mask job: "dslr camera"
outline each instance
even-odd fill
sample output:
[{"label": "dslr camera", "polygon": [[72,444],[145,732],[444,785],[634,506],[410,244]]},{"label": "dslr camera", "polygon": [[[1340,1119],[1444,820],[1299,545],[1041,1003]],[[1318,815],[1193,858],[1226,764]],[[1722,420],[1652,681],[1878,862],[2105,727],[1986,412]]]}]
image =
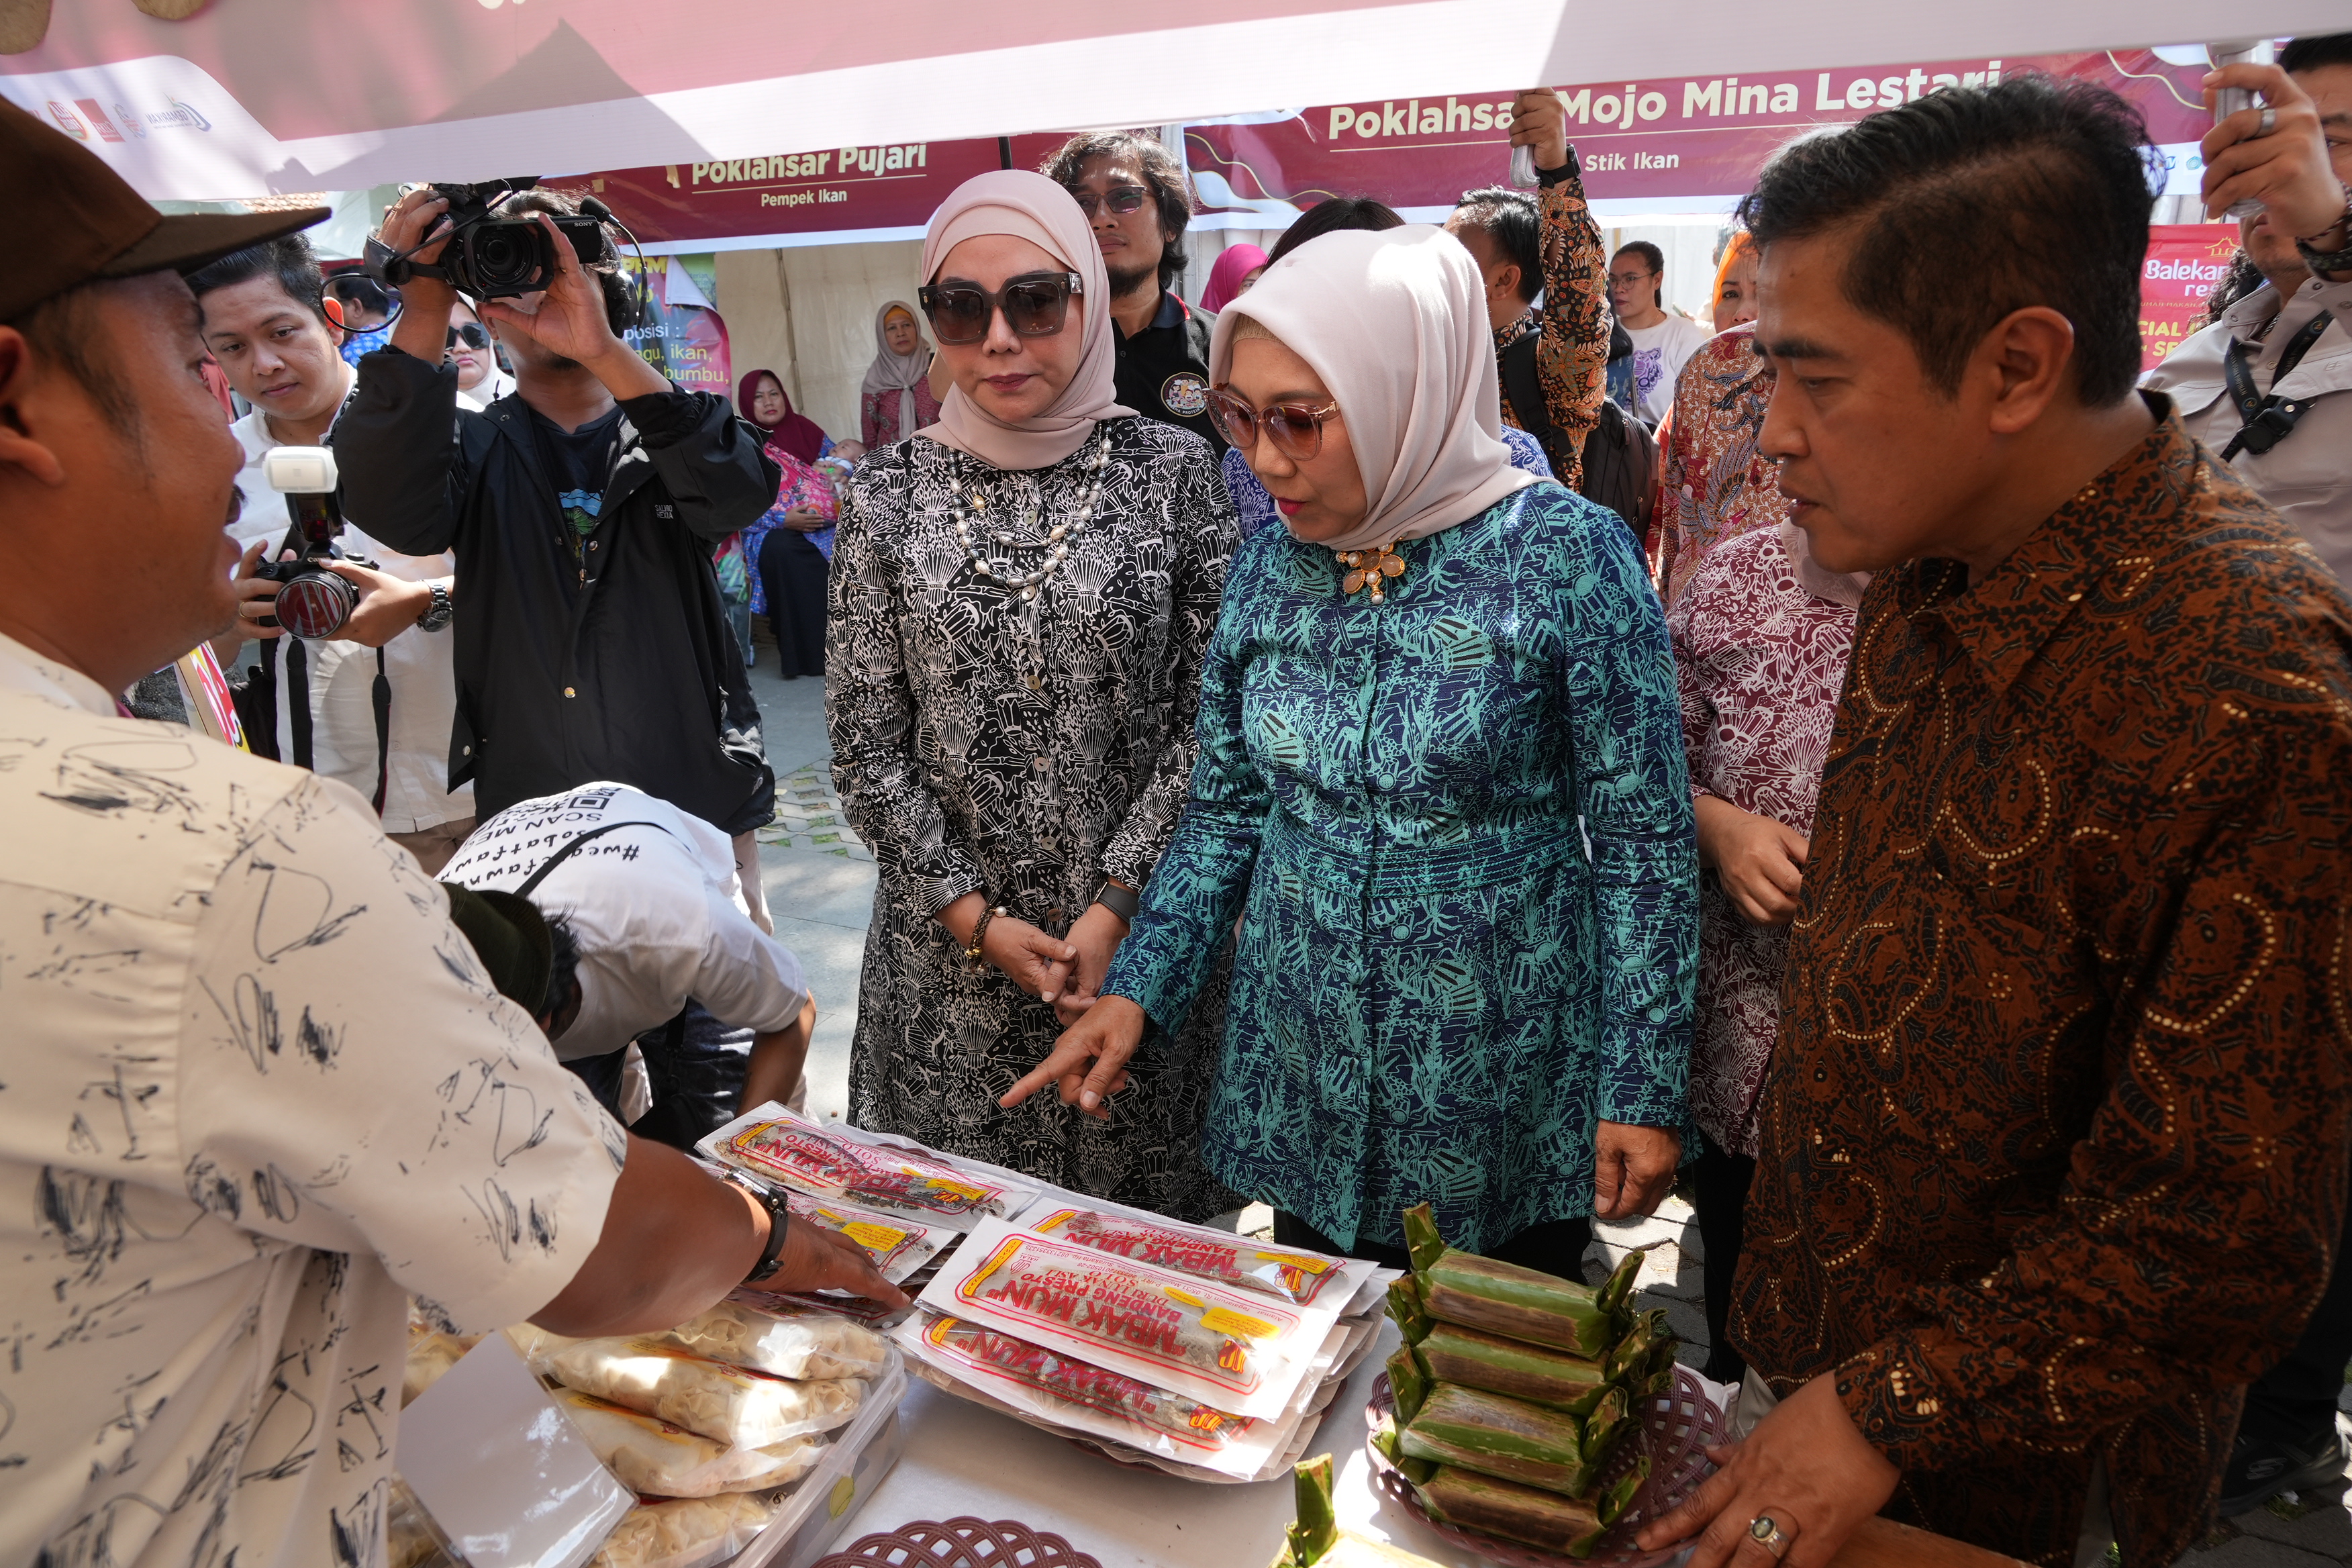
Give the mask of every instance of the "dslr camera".
[{"label": "dslr camera", "polygon": [[359,598],[359,588],[326,567],[328,561],[351,560],[364,566],[373,563],[346,556],[335,542],[345,526],[337,494],[338,472],[332,449],[320,447],[279,447],[268,451],[263,461],[264,477],[270,488],[285,495],[292,522],[278,554],[292,553],[294,560],[266,560],[255,575],[279,584],[273,600],[273,617],[265,617],[263,625],[276,625],[306,641],[334,637],[345,626]]},{"label": "dslr camera", "polygon": [[[437,264],[422,264],[393,251],[372,235],[365,247],[364,269],[394,289],[416,277],[437,279],[475,300],[519,296],[545,289],[560,271],[554,242],[534,214],[511,219],[493,216],[509,197],[537,186],[536,175],[466,184],[451,184],[428,187],[447,203],[447,243]],[[604,226],[612,215],[600,200],[583,199],[580,216],[549,216],[569,240],[584,268],[617,260]]]}]

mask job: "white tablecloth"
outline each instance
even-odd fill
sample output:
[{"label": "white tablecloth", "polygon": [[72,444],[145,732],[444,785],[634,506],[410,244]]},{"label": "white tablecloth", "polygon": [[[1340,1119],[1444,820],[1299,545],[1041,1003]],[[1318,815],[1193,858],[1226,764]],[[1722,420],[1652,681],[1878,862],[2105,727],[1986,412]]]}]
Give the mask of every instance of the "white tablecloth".
[{"label": "white tablecloth", "polygon": [[[917,1380],[902,1409],[908,1445],[898,1467],[848,1521],[835,1545],[840,1551],[868,1533],[916,1520],[974,1515],[986,1520],[1013,1519],[1060,1535],[1108,1568],[1263,1568],[1273,1561],[1295,1510],[1290,1477],[1254,1485],[1204,1484],[1113,1464],[1094,1452],[951,1396]],[[1307,1456],[1331,1452],[1337,1462],[1336,1499],[1339,1521],[1454,1568],[1487,1568],[1490,1560],[1449,1545],[1422,1522],[1384,1500],[1371,1488],[1362,1413],[1373,1382],[1397,1339],[1394,1325],[1384,1322],[1374,1348],[1326,1412]]]}]

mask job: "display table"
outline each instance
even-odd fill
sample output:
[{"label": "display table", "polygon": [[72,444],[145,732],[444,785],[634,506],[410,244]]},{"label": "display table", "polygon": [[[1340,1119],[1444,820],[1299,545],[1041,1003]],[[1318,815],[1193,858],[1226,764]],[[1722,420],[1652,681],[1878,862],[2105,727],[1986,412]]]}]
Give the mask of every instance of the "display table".
[{"label": "display table", "polygon": [[[1257,1568],[1274,1559],[1294,1513],[1294,1492],[1287,1478],[1253,1485],[1206,1485],[1118,1465],[1058,1437],[953,1397],[918,1380],[902,1410],[907,1443],[901,1461],[845,1524],[836,1544],[915,1520],[974,1515],[985,1520],[1012,1519],[1062,1536],[1108,1568]],[[1490,1568],[1486,1561],[1455,1547],[1373,1490],[1361,1412],[1397,1333],[1385,1322],[1377,1344],[1333,1403],[1307,1452],[1334,1454],[1339,1522],[1385,1539],[1449,1568]],[[1873,1521],[1836,1559],[1832,1568],[2018,1568],[2014,1561],[1884,1521]]]}]

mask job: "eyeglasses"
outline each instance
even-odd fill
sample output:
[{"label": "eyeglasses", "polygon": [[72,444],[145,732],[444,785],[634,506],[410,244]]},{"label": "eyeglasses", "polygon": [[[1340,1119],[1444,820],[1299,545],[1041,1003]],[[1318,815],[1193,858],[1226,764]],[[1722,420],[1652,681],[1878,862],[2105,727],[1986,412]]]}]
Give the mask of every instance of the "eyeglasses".
[{"label": "eyeglasses", "polygon": [[1101,196],[1072,187],[1066,187],[1089,221],[1095,219],[1100,208],[1106,205],[1114,215],[1126,216],[1139,211],[1150,195],[1144,187],[1134,185],[1118,185]]},{"label": "eyeglasses", "polygon": [[979,342],[986,337],[995,314],[1001,310],[1013,331],[1021,337],[1054,336],[1064,329],[1070,297],[1083,293],[1080,277],[1069,272],[1038,272],[1009,278],[1000,290],[991,291],[967,280],[923,285],[918,298],[940,343],[960,345]]},{"label": "eyeglasses", "polygon": [[462,342],[469,348],[479,350],[487,348],[490,340],[485,327],[478,322],[451,326],[446,336],[446,348],[453,350]]},{"label": "eyeglasses", "polygon": [[1324,421],[1339,414],[1337,402],[1316,405],[1302,402],[1278,402],[1260,410],[1227,388],[1213,388],[1207,395],[1210,416],[1233,447],[1245,451],[1255,446],[1262,430],[1282,454],[1297,462],[1311,461],[1322,450]]},{"label": "eyeglasses", "polygon": [[1634,273],[1612,272],[1608,274],[1608,279],[1611,283],[1631,288],[1655,278],[1659,275],[1652,270]]}]

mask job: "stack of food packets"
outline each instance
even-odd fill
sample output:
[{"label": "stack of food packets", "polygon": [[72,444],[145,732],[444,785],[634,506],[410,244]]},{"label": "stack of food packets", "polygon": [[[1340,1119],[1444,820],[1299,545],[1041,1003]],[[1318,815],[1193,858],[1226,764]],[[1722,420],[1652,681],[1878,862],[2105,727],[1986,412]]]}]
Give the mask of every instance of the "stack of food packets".
[{"label": "stack of food packets", "polygon": [[862,1217],[922,1225],[930,1232],[962,1233],[988,1218],[1006,1219],[1028,1208],[1041,1189],[1004,1173],[987,1177],[965,1163],[842,1125],[824,1125],[772,1100],[729,1122],[698,1142],[697,1152],[775,1188]]},{"label": "stack of food packets", "polygon": [[[852,1420],[871,1396],[895,1400],[903,1382],[898,1356],[878,1334],[839,1315],[740,1293],[666,1332],[622,1338],[575,1340],[522,1324],[503,1331],[603,1464],[642,1500],[609,1535],[589,1568],[706,1568],[735,1555],[779,1512],[793,1487],[825,1457],[830,1434]],[[451,1363],[449,1336],[413,1331],[406,1395],[412,1398]]]},{"label": "stack of food packets", "polygon": [[1304,1451],[1320,1414],[1374,1337],[1382,1289],[1393,1272],[1105,1205],[1044,1201],[1019,1222],[979,1225],[920,1293],[920,1313],[893,1331],[920,1375],[950,1392],[1130,1460],[1197,1480],[1253,1481],[1275,1475]]},{"label": "stack of food packets", "polygon": [[1634,1252],[1598,1288],[1445,1247],[1424,1205],[1403,1216],[1413,1272],[1389,1286],[1389,1309],[1405,1340],[1388,1363],[1395,1420],[1374,1439],[1412,1486],[1422,1507],[1436,1521],[1573,1556],[1587,1556],[1631,1502],[1647,1474],[1646,1460],[1618,1468],[1615,1480],[1602,1484],[1619,1446],[1638,1429],[1644,1399],[1672,1387],[1675,1342],[1660,1310],[1633,1315],[1625,1309],[1643,1258]]}]

